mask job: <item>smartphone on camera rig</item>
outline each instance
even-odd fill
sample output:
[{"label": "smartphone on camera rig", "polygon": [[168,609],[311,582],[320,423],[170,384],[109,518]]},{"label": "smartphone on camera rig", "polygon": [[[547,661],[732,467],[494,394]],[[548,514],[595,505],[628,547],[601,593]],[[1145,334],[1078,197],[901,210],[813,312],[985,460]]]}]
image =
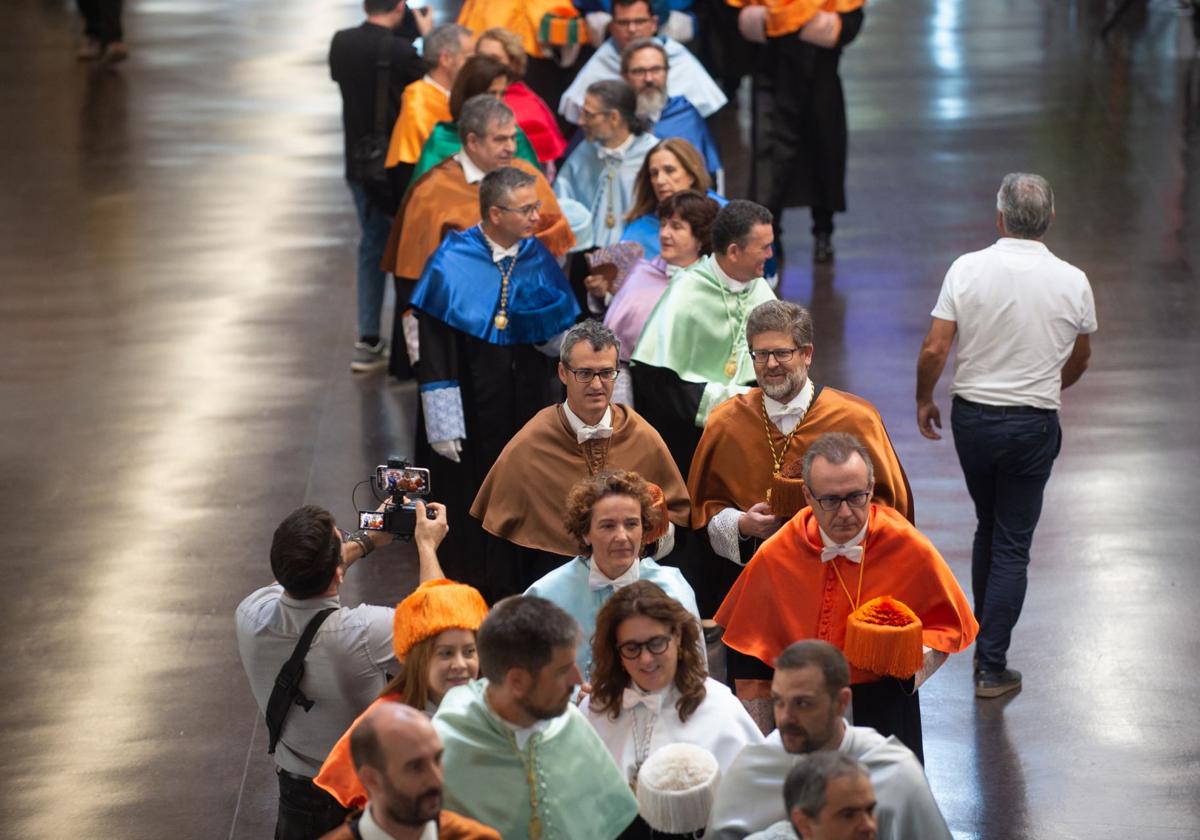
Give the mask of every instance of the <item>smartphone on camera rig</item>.
[{"label": "smartphone on camera rig", "polygon": [[[430,492],[430,474],[428,469],[410,466],[404,459],[389,458],[387,464],[376,466],[374,482],[376,492],[387,494],[387,504],[382,511],[358,511],[359,527],[364,530],[389,532],[399,539],[408,541],[414,536],[416,524],[416,504],[412,501],[404,502],[405,497],[410,499],[427,497]],[[426,516],[430,519],[436,519],[436,512],[427,509]]]}]

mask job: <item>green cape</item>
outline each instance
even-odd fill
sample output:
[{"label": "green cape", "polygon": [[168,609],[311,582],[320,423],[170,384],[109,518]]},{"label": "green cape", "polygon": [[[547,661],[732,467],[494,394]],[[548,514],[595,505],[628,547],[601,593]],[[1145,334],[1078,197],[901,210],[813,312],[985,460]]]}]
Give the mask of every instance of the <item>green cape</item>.
[{"label": "green cape", "polygon": [[[438,122],[423,146],[412,176],[410,183],[414,183],[423,174],[459,151],[463,146],[457,130],[457,124],[452,122]],[[540,169],[540,165],[533,147],[523,130],[518,127],[516,138],[516,157],[523,159]]]},{"label": "green cape", "polygon": [[[433,721],[444,747],[443,764],[446,783],[443,793],[443,807],[492,826],[506,838],[528,837],[531,812],[526,769],[516,750],[511,729],[494,715],[485,700],[486,678],[450,690],[443,699]],[[633,820],[638,812],[637,802],[601,739],[573,703],[565,713],[549,721],[547,727],[530,738],[523,753],[525,761],[532,759],[538,775],[539,809],[543,840],[614,840]]]}]

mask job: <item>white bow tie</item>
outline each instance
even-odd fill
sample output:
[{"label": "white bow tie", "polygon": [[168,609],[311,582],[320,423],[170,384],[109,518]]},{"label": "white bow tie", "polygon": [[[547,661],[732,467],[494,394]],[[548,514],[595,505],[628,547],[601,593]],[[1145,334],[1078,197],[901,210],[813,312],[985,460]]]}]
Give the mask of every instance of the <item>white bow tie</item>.
[{"label": "white bow tie", "polygon": [[597,425],[593,426],[587,426],[585,425],[577,430],[577,439],[578,443],[582,444],[589,440],[598,439],[610,438],[612,434],[612,428],[608,426]]},{"label": "white bow tie", "polygon": [[610,579],[599,569],[593,558],[589,575],[589,588],[593,591],[599,591],[610,587],[615,591],[639,580],[639,561],[635,561],[625,572],[615,579]]},{"label": "white bow tie", "polygon": [[610,149],[601,147],[597,150],[600,161],[611,161],[619,163],[623,161],[625,151],[617,149]]},{"label": "white bow tie", "polygon": [[861,563],[862,560],[863,550],[861,546],[830,546],[823,549],[821,553],[821,563],[828,562],[839,556],[843,556],[852,563]]},{"label": "white bow tie", "polygon": [[622,710],[629,710],[633,709],[640,705],[644,706],[651,714],[657,715],[660,711],[662,696],[661,694],[643,694],[632,688],[626,688],[623,693],[622,704]]}]

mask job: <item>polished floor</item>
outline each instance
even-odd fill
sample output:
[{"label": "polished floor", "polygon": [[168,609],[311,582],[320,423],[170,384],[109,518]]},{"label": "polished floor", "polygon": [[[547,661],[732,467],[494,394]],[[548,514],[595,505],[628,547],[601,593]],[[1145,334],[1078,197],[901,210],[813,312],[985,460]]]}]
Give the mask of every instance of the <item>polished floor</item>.
[{"label": "polished floor", "polygon": [[[329,33],[359,19],[354,0],[131,0],[125,5],[131,60],[109,72],[74,62],[74,21],[66,0],[10,0],[4,4],[0,91],[0,495],[8,547],[3,556],[0,792],[5,838],[265,838],[273,826],[274,782],[262,725],[237,658],[231,613],[242,596],[271,579],[265,555],[275,523],[300,502],[320,503],[349,519],[352,486],[388,453],[409,451],[413,417],[412,387],[347,373],[353,332],[353,210],[341,178],[339,100],[324,65]],[[1045,173],[1058,193],[1050,248],[1089,273],[1101,319],[1091,371],[1065,396],[1065,440],[1037,535],[1028,602],[1010,654],[1027,687],[1011,699],[978,703],[971,695],[969,658],[955,657],[923,692],[928,776],[958,838],[1194,838],[1200,835],[1200,624],[1195,503],[1200,487],[1200,75],[1191,26],[1170,1],[1136,5],[1104,43],[1096,35],[1114,1],[874,0],[862,36],[842,60],[851,122],[850,212],[839,218],[836,268],[817,272],[793,258],[782,292],[812,307],[817,323],[816,379],[861,394],[879,405],[914,484],[919,521],[966,583],[972,514],[950,443],[922,440],[913,421],[914,357],[943,273],[955,256],[993,241],[993,197],[1001,175],[1015,169]],[[347,600],[392,603],[415,583],[412,555],[400,548],[378,553],[350,573]],[[732,106],[719,117],[734,195],[744,176],[744,127]],[[797,210],[787,221],[790,255],[808,252],[807,219]]]}]

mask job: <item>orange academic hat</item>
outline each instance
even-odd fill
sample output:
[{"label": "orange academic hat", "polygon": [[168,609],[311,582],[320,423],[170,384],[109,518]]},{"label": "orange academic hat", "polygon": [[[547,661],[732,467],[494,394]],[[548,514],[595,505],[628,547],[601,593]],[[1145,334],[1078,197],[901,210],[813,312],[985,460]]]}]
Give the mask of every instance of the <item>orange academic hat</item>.
[{"label": "orange academic hat", "polygon": [[447,629],[477,630],[489,610],[481,594],[474,587],[444,579],[436,579],[424,582],[412,593],[397,605],[394,618],[393,647],[398,660],[403,661],[416,644]]},{"label": "orange academic hat", "polygon": [[902,679],[912,677],[923,666],[923,625],[915,613],[903,602],[889,596],[873,598],[853,612],[847,620],[844,653],[848,662],[858,668],[877,674],[893,676]]}]

